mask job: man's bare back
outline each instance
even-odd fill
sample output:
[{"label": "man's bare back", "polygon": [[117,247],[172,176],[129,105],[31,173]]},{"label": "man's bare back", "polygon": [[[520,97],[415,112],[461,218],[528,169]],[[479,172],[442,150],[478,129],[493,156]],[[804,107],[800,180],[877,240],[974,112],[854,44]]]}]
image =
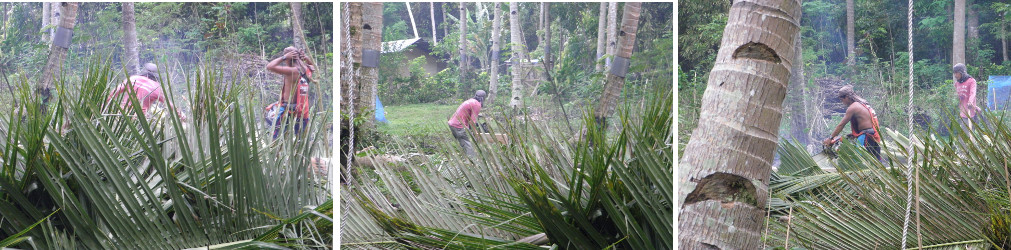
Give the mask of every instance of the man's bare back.
[{"label": "man's bare back", "polygon": [[853,102],[847,109],[847,113],[852,115],[850,122],[850,126],[854,128],[857,132],[866,129],[870,129],[874,127],[871,120],[871,115],[868,108],[867,108],[862,104],[858,102]]}]

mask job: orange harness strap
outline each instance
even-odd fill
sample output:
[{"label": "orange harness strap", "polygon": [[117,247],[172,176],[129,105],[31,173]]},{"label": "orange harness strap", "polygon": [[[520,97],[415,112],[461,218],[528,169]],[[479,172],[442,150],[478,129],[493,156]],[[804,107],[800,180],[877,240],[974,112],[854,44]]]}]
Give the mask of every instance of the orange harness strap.
[{"label": "orange harness strap", "polygon": [[[873,127],[874,133],[871,137],[878,143],[882,142],[881,141],[878,119],[875,111],[866,104],[860,103],[863,107],[865,107],[871,115],[872,129]],[[865,133],[861,131],[857,131],[856,127],[851,126],[852,132],[850,136],[855,137],[859,137]]]}]

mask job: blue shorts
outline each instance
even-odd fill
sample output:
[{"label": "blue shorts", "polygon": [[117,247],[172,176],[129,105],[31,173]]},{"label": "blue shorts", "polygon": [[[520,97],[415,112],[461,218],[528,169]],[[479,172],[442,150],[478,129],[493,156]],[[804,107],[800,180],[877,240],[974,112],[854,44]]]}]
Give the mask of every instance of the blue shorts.
[{"label": "blue shorts", "polygon": [[292,128],[295,135],[298,135],[306,126],[307,128],[308,118],[302,118],[298,117],[292,112],[288,112],[284,104],[274,108],[278,109],[277,116],[273,118],[272,124],[274,128],[272,135],[273,139],[277,139],[278,136],[284,132],[290,127]]}]

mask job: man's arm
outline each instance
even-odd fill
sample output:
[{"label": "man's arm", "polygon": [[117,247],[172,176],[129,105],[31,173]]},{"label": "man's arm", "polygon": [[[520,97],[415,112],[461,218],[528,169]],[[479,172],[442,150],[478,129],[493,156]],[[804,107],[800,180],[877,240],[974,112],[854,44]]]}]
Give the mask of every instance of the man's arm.
[{"label": "man's arm", "polygon": [[481,108],[480,105],[474,105],[471,110],[470,120],[472,124],[477,124],[477,119],[479,115],[480,109]]},{"label": "man's arm", "polygon": [[847,110],[843,118],[839,124],[838,124],[833,132],[830,137],[825,140],[826,144],[829,144],[826,142],[829,142],[840,133],[846,124],[847,123],[852,119],[853,115],[857,110],[852,104],[847,108]]},{"label": "man's arm", "polygon": [[298,55],[295,53],[286,53],[284,56],[276,58],[270,62],[266,65],[266,69],[269,71],[277,74],[286,75],[297,77],[299,73],[295,67],[285,66],[279,65],[282,61]]}]

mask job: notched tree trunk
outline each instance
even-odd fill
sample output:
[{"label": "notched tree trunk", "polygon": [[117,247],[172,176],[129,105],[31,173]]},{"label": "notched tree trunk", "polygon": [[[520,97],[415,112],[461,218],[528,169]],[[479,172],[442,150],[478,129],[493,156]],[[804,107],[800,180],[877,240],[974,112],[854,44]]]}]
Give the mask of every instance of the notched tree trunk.
[{"label": "notched tree trunk", "polygon": [[683,249],[761,249],[761,240],[773,154],[777,146],[783,104],[792,67],[796,60],[795,39],[798,35],[801,10],[801,0],[778,1],[736,0],[731,7],[720,48],[702,100],[699,126],[695,129],[680,161],[679,204],[683,204],[679,214],[679,242]]}]

